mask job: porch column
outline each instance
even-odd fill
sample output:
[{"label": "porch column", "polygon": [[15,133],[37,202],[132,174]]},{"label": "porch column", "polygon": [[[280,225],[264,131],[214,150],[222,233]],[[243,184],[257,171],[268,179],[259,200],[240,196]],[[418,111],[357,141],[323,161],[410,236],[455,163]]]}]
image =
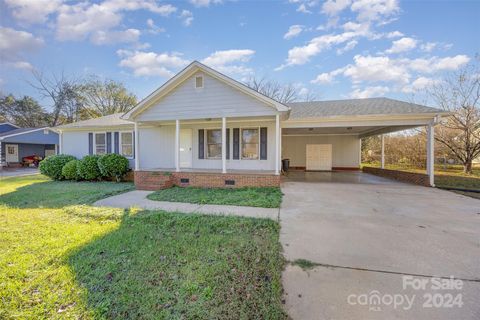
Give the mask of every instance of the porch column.
[{"label": "porch column", "polygon": [[139,170],[139,139],[138,126],[137,122],[134,122],[134,147],[135,165],[135,171]]},{"label": "porch column", "polygon": [[178,120],[176,120],[176,124],[175,143],[175,168],[176,172],[180,172],[180,155],[179,151],[180,145],[180,121]]},{"label": "porch column", "polygon": [[434,129],[433,124],[429,123],[427,127],[427,174],[429,177],[429,182],[431,187],[434,187],[434,134]]},{"label": "porch column", "polygon": [[226,117],[223,117],[222,120],[222,173],[226,173],[226,147],[227,149],[226,142],[226,138],[227,140],[226,133]]},{"label": "porch column", "polygon": [[58,155],[59,154],[58,149],[58,144],[55,144],[55,154]]},{"label": "porch column", "polygon": [[61,131],[59,131],[59,141],[58,150],[58,154],[62,154],[63,150],[63,132]]},{"label": "porch column", "polygon": [[383,133],[381,136],[381,168],[384,169],[385,165],[385,151],[384,153],[385,145],[384,147],[385,143],[385,139]]},{"label": "porch column", "polygon": [[276,135],[276,146],[275,151],[276,149],[275,164],[275,175],[279,175],[280,173],[280,166],[281,160],[280,162],[281,152],[281,135],[280,120],[280,116],[278,113],[276,116],[276,131],[275,129]]},{"label": "porch column", "polygon": [[0,169],[4,168],[3,167],[3,162],[1,154],[2,154],[2,140],[0,140]]}]

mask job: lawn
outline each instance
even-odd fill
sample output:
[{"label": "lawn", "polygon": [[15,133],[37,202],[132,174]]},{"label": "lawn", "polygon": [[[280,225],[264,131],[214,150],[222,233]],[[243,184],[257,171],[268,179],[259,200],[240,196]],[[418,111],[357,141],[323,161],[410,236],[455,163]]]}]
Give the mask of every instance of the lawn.
[{"label": "lawn", "polygon": [[281,271],[284,263],[280,251],[278,223],[269,220],[245,218],[190,215],[157,211],[140,211],[93,207],[92,202],[105,196],[133,189],[132,183],[53,182],[40,175],[27,177],[2,179],[0,186],[0,318],[20,318],[24,319],[67,318],[95,319],[99,318],[162,319],[168,318],[189,319],[286,318],[281,302]]},{"label": "lawn", "polygon": [[249,187],[232,189],[218,188],[175,187],[158,191],[149,195],[148,198],[152,200],[161,201],[184,202],[198,204],[207,204],[230,205],[258,207],[272,208],[276,208],[280,207],[282,196],[280,188],[276,187]]}]

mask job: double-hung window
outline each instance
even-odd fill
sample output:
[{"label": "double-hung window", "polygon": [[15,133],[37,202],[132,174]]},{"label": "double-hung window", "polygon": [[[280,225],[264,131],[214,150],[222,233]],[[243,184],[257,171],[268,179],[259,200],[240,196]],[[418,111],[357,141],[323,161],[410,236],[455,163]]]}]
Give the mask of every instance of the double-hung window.
[{"label": "double-hung window", "polygon": [[259,159],[259,128],[249,128],[247,129],[242,129],[241,131],[242,159],[252,160]]},{"label": "double-hung window", "polygon": [[133,133],[131,132],[121,132],[120,135],[120,154],[128,158],[133,158]]},{"label": "double-hung window", "polygon": [[95,148],[94,150],[97,155],[105,154],[106,152],[106,133],[95,133],[94,142],[95,140]]},{"label": "double-hung window", "polygon": [[206,130],[207,138],[206,140],[207,144],[207,158],[212,159],[218,159],[222,157],[222,133],[220,129],[208,129]]}]

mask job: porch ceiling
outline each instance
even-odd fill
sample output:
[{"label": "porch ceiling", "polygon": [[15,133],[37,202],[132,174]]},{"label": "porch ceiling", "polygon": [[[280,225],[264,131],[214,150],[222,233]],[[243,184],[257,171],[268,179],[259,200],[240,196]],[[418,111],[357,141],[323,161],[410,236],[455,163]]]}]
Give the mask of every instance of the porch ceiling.
[{"label": "porch ceiling", "polygon": [[282,135],[307,135],[330,134],[334,135],[337,134],[341,135],[348,134],[359,135],[360,137],[364,137],[381,134],[389,133],[413,128],[418,127],[415,125],[408,126],[353,126],[349,127],[345,126],[341,127],[321,127],[299,128],[282,128]]}]

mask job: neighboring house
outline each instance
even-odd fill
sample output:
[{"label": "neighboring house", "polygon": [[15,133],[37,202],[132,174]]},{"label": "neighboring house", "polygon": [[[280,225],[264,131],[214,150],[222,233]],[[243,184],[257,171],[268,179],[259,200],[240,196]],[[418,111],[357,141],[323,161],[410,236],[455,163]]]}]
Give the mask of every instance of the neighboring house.
[{"label": "neighboring house", "polygon": [[58,145],[59,141],[58,133],[49,128],[20,128],[10,123],[0,123],[0,166],[17,166],[21,164],[24,157],[36,155],[42,158],[51,155],[56,154],[56,149]]},{"label": "neighboring house", "polygon": [[119,153],[130,159],[132,167],[135,171],[135,181],[138,188],[147,189],[159,188],[165,183],[197,186],[254,185],[263,186],[280,184],[281,159],[288,158],[292,168],[310,170],[356,170],[360,168],[361,138],[427,125],[430,129],[429,141],[433,142],[433,127],[445,113],[440,110],[405,102],[382,98],[305,102],[282,104],[196,61],[188,66],[143,100],[134,108],[125,114],[118,114],[56,127],[60,132],[61,152],[80,158],[88,154]]}]

